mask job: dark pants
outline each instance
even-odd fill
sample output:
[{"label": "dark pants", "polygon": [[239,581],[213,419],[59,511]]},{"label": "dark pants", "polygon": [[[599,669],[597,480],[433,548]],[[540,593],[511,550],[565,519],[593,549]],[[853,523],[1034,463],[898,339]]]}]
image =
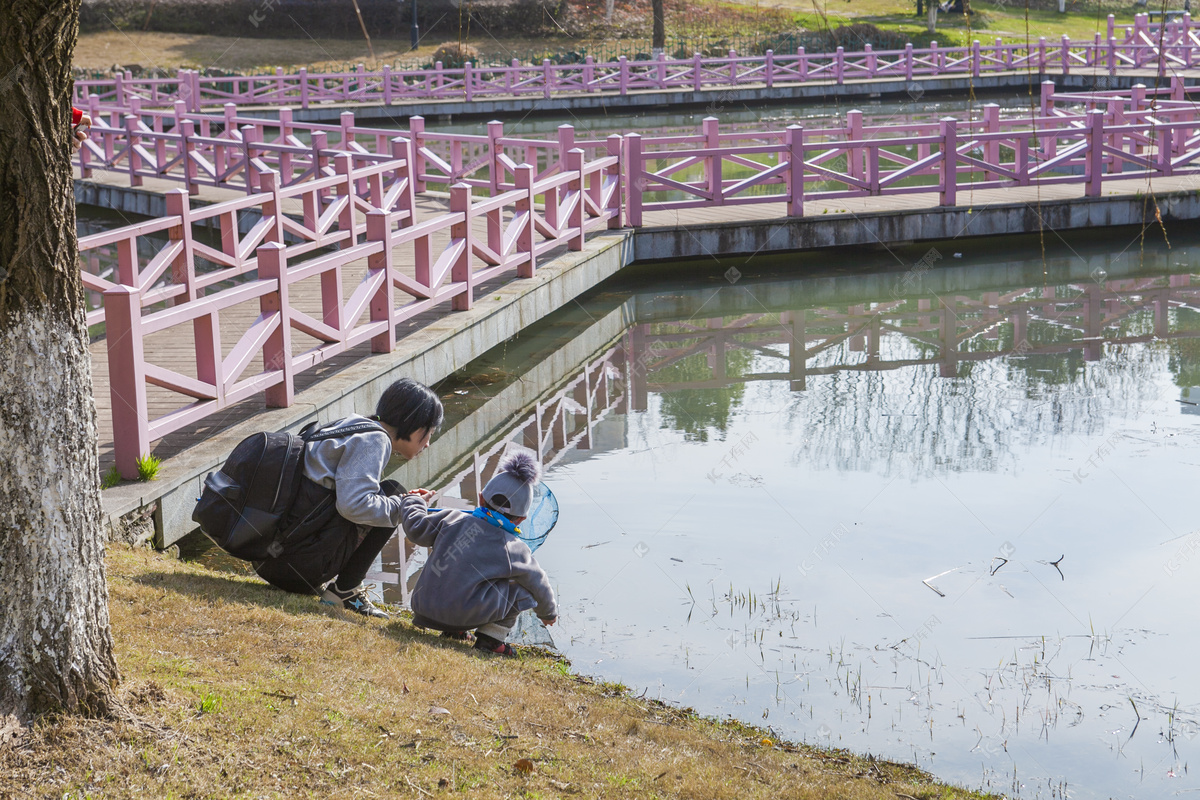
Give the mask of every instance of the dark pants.
[{"label": "dark pants", "polygon": [[[362,535],[359,527],[336,512],[336,493],[304,477],[299,494],[285,525],[284,555],[255,565],[257,574],[272,585],[289,592],[310,595],[319,594],[323,585],[336,578],[336,588],[343,591],[355,588],[362,583],[370,567],[395,532],[395,528],[371,527]],[[382,493],[389,497],[403,494],[405,489],[396,482],[388,480],[381,484]]]}]

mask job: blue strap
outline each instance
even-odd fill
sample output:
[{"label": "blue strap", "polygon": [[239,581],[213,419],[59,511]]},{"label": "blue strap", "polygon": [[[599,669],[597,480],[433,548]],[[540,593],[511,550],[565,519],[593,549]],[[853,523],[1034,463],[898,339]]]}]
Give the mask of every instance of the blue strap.
[{"label": "blue strap", "polygon": [[512,521],[500,514],[489,509],[478,507],[471,512],[472,515],[518,537],[522,535],[520,530]]}]

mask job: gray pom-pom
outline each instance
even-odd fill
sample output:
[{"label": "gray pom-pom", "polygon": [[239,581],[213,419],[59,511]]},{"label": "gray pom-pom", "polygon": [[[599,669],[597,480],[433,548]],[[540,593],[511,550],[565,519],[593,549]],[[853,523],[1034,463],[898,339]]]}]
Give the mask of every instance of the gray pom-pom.
[{"label": "gray pom-pom", "polygon": [[526,484],[534,484],[540,479],[541,467],[539,462],[532,453],[521,450],[511,455],[502,463],[500,470],[513,475]]}]

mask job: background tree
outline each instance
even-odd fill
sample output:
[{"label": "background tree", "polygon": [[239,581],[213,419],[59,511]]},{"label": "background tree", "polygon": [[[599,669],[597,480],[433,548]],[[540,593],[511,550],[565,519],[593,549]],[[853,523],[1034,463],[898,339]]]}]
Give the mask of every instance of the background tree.
[{"label": "background tree", "polygon": [[83,292],[78,263],[72,171],[70,166],[71,64],[77,34],[80,0],[7,0],[0,5],[0,741],[9,737],[32,715],[54,710],[100,715],[114,710],[112,688],[118,675],[112,650],[103,554],[95,414]]},{"label": "background tree", "polygon": [[652,0],[652,14],[653,20],[652,47],[656,53],[665,49],[665,30],[664,7],[664,0]]}]

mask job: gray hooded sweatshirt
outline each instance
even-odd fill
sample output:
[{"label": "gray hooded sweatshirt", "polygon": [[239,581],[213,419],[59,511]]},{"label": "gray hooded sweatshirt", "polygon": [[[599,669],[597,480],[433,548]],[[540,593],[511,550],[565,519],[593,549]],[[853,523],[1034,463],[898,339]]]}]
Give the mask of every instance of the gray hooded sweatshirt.
[{"label": "gray hooded sweatshirt", "polygon": [[[392,455],[391,439],[381,430],[310,442],[306,446],[303,468],[304,475],[325,488],[335,490],[337,511],[344,518],[360,526],[395,528],[400,524],[401,497],[389,497],[381,492],[380,483],[381,476]],[[334,430],[371,421],[366,417],[353,414],[320,430]]]},{"label": "gray hooded sweatshirt", "polygon": [[411,598],[413,612],[450,627],[465,630],[502,620],[514,612],[535,608],[539,619],[557,618],[556,600],[548,578],[524,542],[496,526],[462,511],[450,509],[429,510],[424,499],[416,495],[406,495],[402,504],[402,526],[409,540],[432,549]]}]

